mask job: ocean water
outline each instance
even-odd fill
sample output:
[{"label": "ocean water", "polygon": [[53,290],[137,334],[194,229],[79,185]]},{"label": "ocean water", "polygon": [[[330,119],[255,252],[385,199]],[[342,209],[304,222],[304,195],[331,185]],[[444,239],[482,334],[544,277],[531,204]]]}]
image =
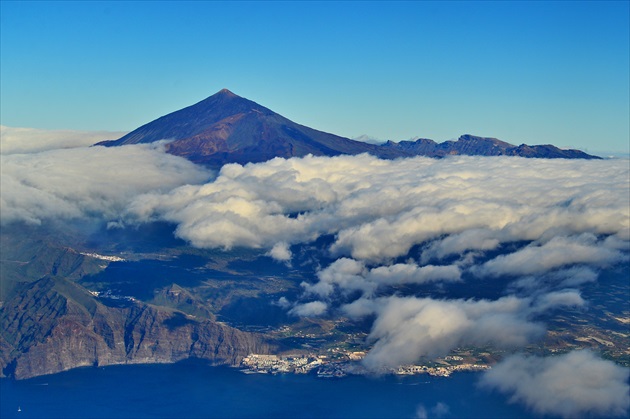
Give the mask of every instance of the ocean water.
[{"label": "ocean water", "polygon": [[403,377],[389,376],[379,378],[358,376],[350,376],[339,379],[318,378],[314,375],[291,375],[244,374],[234,368],[209,366],[201,361],[187,361],[170,365],[142,365],[76,369],[62,373],[19,381],[0,379],[0,418],[288,418],[413,418],[425,413],[427,417],[484,418],[523,418],[536,416],[519,405],[510,404],[505,396],[478,388],[477,383],[481,373],[459,373],[447,378],[438,378],[425,375]]}]

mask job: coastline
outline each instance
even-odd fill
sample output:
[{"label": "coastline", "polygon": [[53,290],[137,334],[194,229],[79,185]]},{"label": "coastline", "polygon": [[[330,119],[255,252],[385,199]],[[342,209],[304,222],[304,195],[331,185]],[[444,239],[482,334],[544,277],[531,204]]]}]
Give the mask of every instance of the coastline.
[{"label": "coastline", "polygon": [[[321,379],[313,372],[306,374],[243,374],[236,368],[225,366],[210,366],[202,360],[187,360],[173,364],[122,365],[93,368],[80,368],[56,374],[24,380],[0,379],[1,390],[0,418],[88,418],[171,417],[175,418],[228,417],[324,418],[331,417],[393,418],[416,417],[416,409],[421,405],[430,410],[439,402],[449,406],[453,417],[534,417],[524,409],[510,404],[499,395],[479,390],[475,385],[481,373],[457,374],[448,379],[441,377],[395,376],[365,376],[353,375],[340,379]],[[17,407],[23,409],[18,415]]]}]

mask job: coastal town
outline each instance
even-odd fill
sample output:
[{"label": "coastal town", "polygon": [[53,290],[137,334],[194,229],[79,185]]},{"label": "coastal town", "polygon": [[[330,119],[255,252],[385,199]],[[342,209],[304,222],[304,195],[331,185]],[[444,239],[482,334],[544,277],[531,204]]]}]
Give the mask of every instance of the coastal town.
[{"label": "coastal town", "polygon": [[103,260],[111,262],[122,262],[126,261],[125,259],[117,256],[101,255],[96,253],[80,252],[81,255],[87,256],[96,259]]},{"label": "coastal town", "polygon": [[137,302],[138,300],[132,296],[122,295],[115,294],[112,290],[99,291],[95,291],[87,290],[92,296],[103,299],[118,300],[122,300],[130,302]]},{"label": "coastal town", "polygon": [[[367,353],[360,351],[344,353],[344,360],[337,356],[334,360],[326,355],[308,354],[286,355],[274,355],[250,354],[241,361],[242,372],[249,374],[259,373],[266,374],[292,373],[299,374],[305,374],[315,372],[318,377],[327,378],[340,378],[350,374],[359,375],[374,373],[374,371],[369,371],[359,362]],[[464,358],[457,356],[448,356],[430,363],[430,365],[405,365],[394,368],[385,368],[375,372],[379,374],[412,375],[423,374],[438,377],[449,377],[453,372],[472,371],[480,371],[490,369],[489,365],[463,362]],[[441,365],[432,365],[437,363]]]}]

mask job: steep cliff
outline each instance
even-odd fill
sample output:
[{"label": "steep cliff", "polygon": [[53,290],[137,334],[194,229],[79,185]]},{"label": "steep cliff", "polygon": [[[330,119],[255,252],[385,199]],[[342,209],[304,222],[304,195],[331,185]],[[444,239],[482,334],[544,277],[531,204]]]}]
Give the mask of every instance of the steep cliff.
[{"label": "steep cliff", "polygon": [[449,155],[482,155],[487,156],[510,155],[543,158],[597,158],[576,150],[566,151],[554,148],[535,146],[524,149],[494,138],[488,138],[465,134],[457,140],[440,143],[427,139],[414,141],[388,142],[382,145],[369,144],[313,129],[296,123],[254,102],[224,89],[195,104],[163,116],[140,127],[117,140],[100,142],[96,145],[113,146],[147,143],[163,140],[171,140],[164,146],[167,152],[216,169],[228,163],[240,163],[263,162],[277,157],[288,158],[305,156],[309,154],[317,156],[354,155],[365,153],[387,159],[415,156],[442,157]]},{"label": "steep cliff", "polygon": [[469,134],[461,135],[456,141],[447,141],[438,143],[430,139],[421,138],[414,141],[402,141],[398,142],[388,141],[380,147],[395,150],[405,153],[409,156],[444,157],[448,155],[493,156],[517,156],[531,158],[555,158],[578,159],[599,159],[599,157],[587,154],[579,150],[561,149],[552,145],[537,145],[529,146],[524,144],[517,146],[494,138],[474,136]]},{"label": "steep cliff", "polygon": [[55,277],[47,277],[30,284],[26,289],[4,303],[0,313],[0,367],[4,375],[10,375],[20,379],[58,372],[81,366],[99,366],[119,364],[158,363],[169,363],[192,357],[206,359],[215,364],[237,364],[243,356],[253,352],[267,353],[274,348],[259,335],[244,332],[210,320],[200,320],[177,311],[154,307],[137,301],[129,301],[119,306],[109,306],[104,304],[80,286],[66,279]]}]

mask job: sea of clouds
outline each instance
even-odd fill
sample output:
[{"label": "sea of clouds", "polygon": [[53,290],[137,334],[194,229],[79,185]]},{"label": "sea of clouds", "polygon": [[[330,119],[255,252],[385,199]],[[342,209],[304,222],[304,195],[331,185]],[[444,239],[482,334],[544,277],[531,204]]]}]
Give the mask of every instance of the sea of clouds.
[{"label": "sea of clouds", "polygon": [[73,148],[78,147],[88,147],[100,141],[116,139],[126,134],[126,132],[108,131],[90,131],[68,130],[48,130],[29,128],[11,127],[0,125],[0,154],[17,154],[30,153],[48,150]]},{"label": "sea of clouds", "polygon": [[[628,160],[551,160],[510,157],[451,157],[439,160],[421,157],[388,161],[367,155],[281,159],[246,165],[228,164],[217,175],[184,159],[166,154],[161,144],[115,147],[85,147],[93,140],[49,136],[2,127],[0,212],[2,225],[20,222],[44,226],[55,220],[96,220],[117,228],[163,220],[177,225],[175,234],[195,247],[228,249],[238,247],[259,249],[281,263],[291,264],[293,247],[326,236],[334,238],[324,251],[334,262],[318,268],[313,281],[302,283],[302,294],[293,302],[284,298],[277,303],[295,316],[339,316],[375,319],[368,339],[374,344],[364,363],[373,369],[415,362],[419,357],[442,355],[459,346],[492,344],[497,347],[520,348],[544,336],[546,326],[538,320],[539,315],[561,307],[586,308],[589,303],[581,297],[580,286],[597,281],[599,270],[628,263],[630,240],[630,168]],[[628,410],[628,370],[583,350],[552,358],[537,358],[518,355],[504,359],[484,377],[483,385],[506,393],[539,413],[565,416],[622,414]],[[506,296],[493,300],[469,298],[448,299],[431,296],[400,295],[396,290],[399,285],[435,284],[512,277]],[[585,397],[588,388],[607,393],[607,397]],[[541,373],[548,370],[562,373],[563,380]],[[557,400],[547,396],[566,387]]]},{"label": "sea of clouds", "polygon": [[45,225],[54,221],[63,220],[69,222],[88,219],[97,220],[117,220],[139,193],[166,191],[182,185],[207,181],[211,175],[208,171],[181,158],[164,153],[163,144],[136,145],[123,148],[89,147],[96,140],[100,140],[112,133],[93,133],[84,137],[84,132],[55,131],[51,132],[19,128],[2,127],[0,146],[0,192],[0,221],[2,225],[14,222],[22,222],[35,225]]}]

